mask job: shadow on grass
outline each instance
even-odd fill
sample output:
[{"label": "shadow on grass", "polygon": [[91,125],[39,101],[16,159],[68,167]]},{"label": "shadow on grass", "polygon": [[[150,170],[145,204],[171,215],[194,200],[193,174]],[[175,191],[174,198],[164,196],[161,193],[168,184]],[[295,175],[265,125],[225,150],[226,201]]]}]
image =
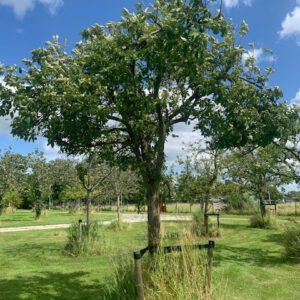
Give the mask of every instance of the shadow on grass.
[{"label": "shadow on grass", "polygon": [[246,266],[247,265],[254,265],[262,267],[272,266],[282,264],[286,264],[286,261],[279,252],[278,249],[274,250],[271,248],[265,247],[267,248],[255,248],[239,247],[227,245],[219,244],[217,252],[216,250],[214,255],[215,259],[214,264],[219,265],[225,262],[231,262],[235,264],[238,264]]},{"label": "shadow on grass", "polygon": [[48,272],[44,272],[32,277],[17,277],[14,279],[10,279],[0,280],[0,300],[19,300],[23,299],[34,300],[61,300],[65,299],[70,300],[77,300],[89,299],[93,300],[100,299],[113,300],[112,296],[108,292],[107,288],[98,281],[93,280],[91,281],[83,281],[85,280],[84,276],[90,274],[86,272],[60,273]]},{"label": "shadow on grass", "polygon": [[265,237],[266,238],[261,241],[265,242],[268,242],[275,243],[279,245],[283,245],[283,234],[281,232],[277,232],[279,233],[269,234]]},{"label": "shadow on grass", "polygon": [[245,223],[236,223],[238,224],[230,223],[222,223],[222,219],[221,221],[221,228],[228,229],[233,229],[238,231],[242,231],[246,229],[247,228],[249,228],[249,224]]}]

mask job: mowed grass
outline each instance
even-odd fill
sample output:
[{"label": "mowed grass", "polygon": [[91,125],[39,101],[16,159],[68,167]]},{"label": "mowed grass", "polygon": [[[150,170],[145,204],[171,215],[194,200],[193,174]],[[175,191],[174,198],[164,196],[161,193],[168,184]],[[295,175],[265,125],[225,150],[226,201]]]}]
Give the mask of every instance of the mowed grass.
[{"label": "mowed grass", "polygon": [[[106,287],[111,285],[114,268],[120,259],[131,258],[133,250],[144,247],[147,242],[146,233],[147,229],[145,223],[130,224],[128,231],[114,232],[103,228],[103,233],[106,246],[106,251],[102,256],[75,258],[64,256],[62,250],[66,240],[66,230],[55,230],[12,233],[0,233],[0,300],[39,299],[103,299]],[[235,218],[223,219],[222,220],[223,228],[223,238],[216,241],[216,248],[214,252],[213,284],[215,299],[300,299],[300,265],[287,262],[283,257],[283,248],[281,244],[281,229],[272,230],[254,229],[250,228],[247,220]],[[173,232],[182,230],[188,224],[182,223],[166,222],[164,226],[164,232]],[[173,244],[177,241],[165,241]]]},{"label": "mowed grass", "polygon": [[[85,220],[86,216],[84,210],[76,213],[71,213],[66,210],[61,210],[56,209],[44,212],[41,217],[38,221],[34,219],[34,213],[30,210],[17,210],[12,213],[4,214],[0,215],[0,228],[7,227],[30,226],[39,225],[62,224],[69,224],[78,220],[81,219]],[[111,220],[117,217],[115,213],[99,212],[93,212],[93,219],[99,221],[104,221]]]}]

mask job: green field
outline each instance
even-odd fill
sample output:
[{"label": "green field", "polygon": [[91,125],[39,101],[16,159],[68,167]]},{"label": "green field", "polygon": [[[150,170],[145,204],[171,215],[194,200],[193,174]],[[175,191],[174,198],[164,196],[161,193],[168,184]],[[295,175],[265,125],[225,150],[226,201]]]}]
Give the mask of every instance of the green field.
[{"label": "green field", "polygon": [[[146,246],[146,223],[131,224],[127,232],[114,232],[103,228],[106,252],[101,256],[75,258],[64,256],[62,251],[66,238],[66,230],[54,230],[0,234],[0,268],[1,272],[0,287],[0,299],[7,300],[30,299],[103,299],[103,290],[111,284],[114,269],[119,259],[132,256],[132,250]],[[216,299],[300,299],[300,265],[289,263],[282,256],[283,250],[281,243],[281,229],[271,230],[253,229],[248,227],[248,221],[241,218],[222,219],[223,227],[223,238],[216,241],[216,248],[214,253],[213,286]],[[188,224],[168,222],[164,224],[166,232],[173,232],[181,229]]]},{"label": "green field", "polygon": [[[63,224],[68,224],[79,220],[80,219],[85,219],[85,213],[83,210],[79,213],[73,213],[75,214],[70,213],[66,210],[54,210],[46,211],[46,213],[41,216],[40,220],[36,221],[34,218],[34,214],[29,210],[17,210],[16,212],[8,214],[4,214],[0,216],[0,228],[7,227],[31,226],[38,225]],[[104,221],[111,220],[116,218],[116,213],[110,212],[112,213],[102,212],[93,212],[93,219],[99,221]]]}]

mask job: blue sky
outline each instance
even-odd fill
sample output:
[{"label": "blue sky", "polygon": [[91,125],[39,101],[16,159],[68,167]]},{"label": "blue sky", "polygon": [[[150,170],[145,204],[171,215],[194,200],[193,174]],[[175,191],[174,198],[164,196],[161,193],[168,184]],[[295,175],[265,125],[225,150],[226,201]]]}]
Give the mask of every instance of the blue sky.
[{"label": "blue sky", "polygon": [[[21,58],[30,57],[30,52],[33,48],[40,47],[54,35],[59,35],[62,39],[66,38],[70,47],[80,39],[79,31],[95,23],[103,24],[109,21],[119,19],[122,8],[134,9],[135,0],[113,0],[109,1],[87,0],[0,0],[0,62],[4,64],[20,64]],[[279,85],[283,91],[285,100],[300,104],[300,0],[223,0],[223,8],[227,17],[232,18],[234,23],[237,24],[244,20],[249,24],[250,31],[245,40],[245,45],[249,42],[254,42],[256,50],[251,54],[255,56],[261,64],[270,63],[276,71],[271,80],[271,85]],[[14,151],[25,154],[37,147],[45,152],[48,159],[56,158],[58,149],[51,149],[45,140],[41,139],[35,143],[28,143],[12,137],[9,133],[9,121],[0,118],[0,149],[4,149],[11,145]],[[173,161],[177,155],[181,154],[182,143],[197,138],[197,134],[183,125],[176,129],[181,133],[180,139],[169,139],[167,146],[167,153],[169,162]],[[262,48],[271,48],[274,53],[274,57],[266,57],[262,52]]]}]

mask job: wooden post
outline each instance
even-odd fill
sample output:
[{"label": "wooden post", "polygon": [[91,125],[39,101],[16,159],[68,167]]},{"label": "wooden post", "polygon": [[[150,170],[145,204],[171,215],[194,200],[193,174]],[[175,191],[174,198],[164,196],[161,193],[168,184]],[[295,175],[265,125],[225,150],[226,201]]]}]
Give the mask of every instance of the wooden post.
[{"label": "wooden post", "polygon": [[219,214],[217,214],[217,226],[219,229],[220,225],[219,218]]},{"label": "wooden post", "polygon": [[213,251],[215,244],[215,242],[213,241],[209,241],[208,246],[208,256],[207,261],[206,278],[206,290],[209,294],[211,290],[211,286],[212,270],[212,265],[213,255]]},{"label": "wooden post", "polygon": [[144,300],[144,289],[143,282],[142,271],[141,258],[142,256],[140,251],[136,251],[138,252],[134,252],[135,269],[136,277],[136,284],[138,300]]},{"label": "wooden post", "polygon": [[207,236],[209,232],[208,223],[208,216],[206,212],[204,215],[204,220],[205,232]]},{"label": "wooden post", "polygon": [[79,241],[81,244],[82,238],[82,220],[81,219],[78,221],[79,225]]}]

